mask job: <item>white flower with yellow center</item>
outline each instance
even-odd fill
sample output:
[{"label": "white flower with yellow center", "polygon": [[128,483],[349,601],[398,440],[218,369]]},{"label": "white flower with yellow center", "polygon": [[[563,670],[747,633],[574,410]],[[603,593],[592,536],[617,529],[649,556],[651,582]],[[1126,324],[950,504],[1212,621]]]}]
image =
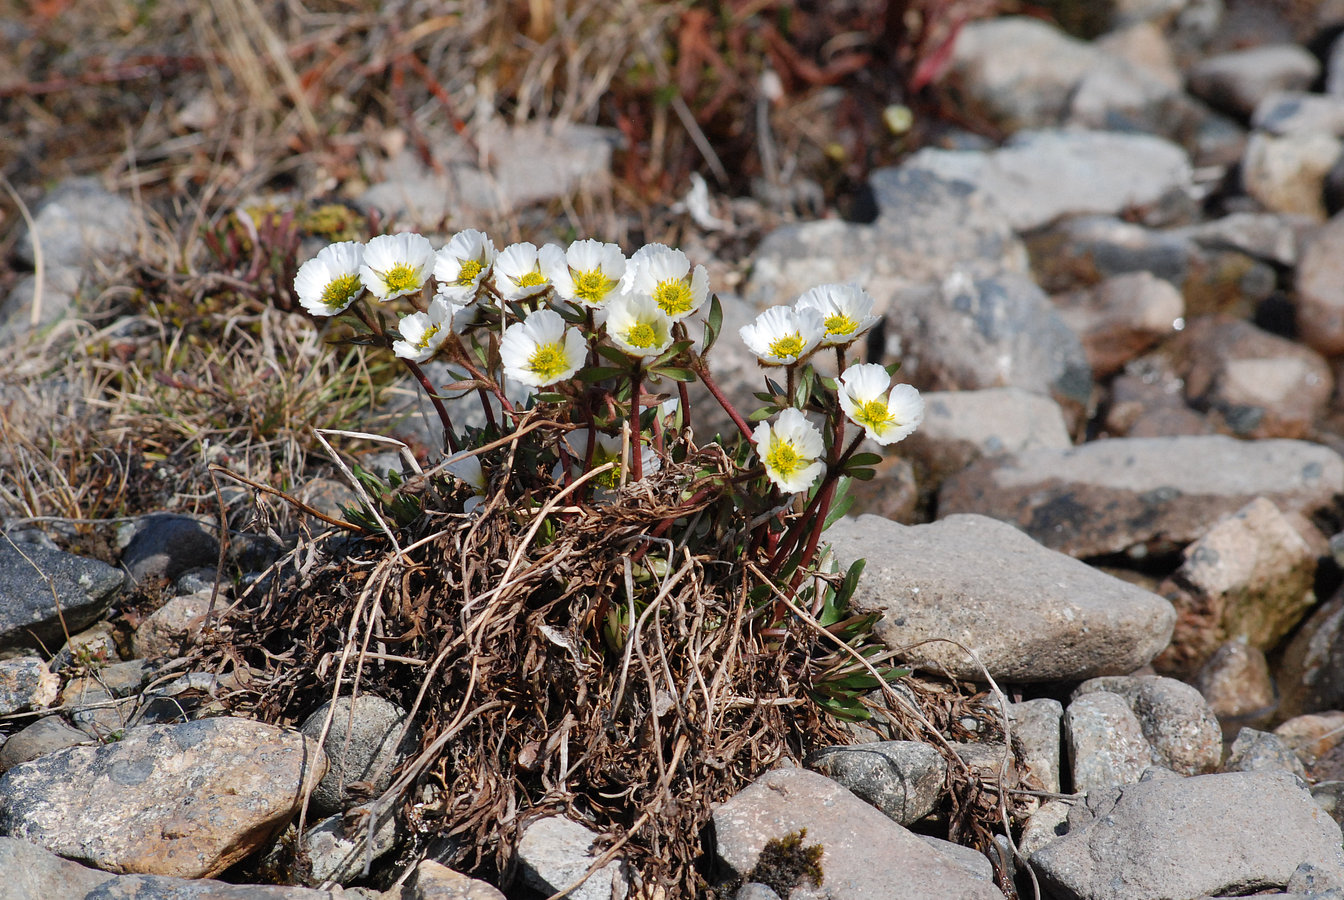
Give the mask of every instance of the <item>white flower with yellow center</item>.
[{"label": "white flower with yellow center", "polygon": [[621,282],[622,293],[649,295],[673,322],[678,322],[694,313],[707,300],[709,291],[707,270],[701,265],[695,266],[693,271],[684,253],[661,244],[650,244],[639,249],[631,258]]},{"label": "white flower with yellow center", "polygon": [[914,431],[922,421],[924,413],[924,402],[918,391],[910,385],[902,383],[892,386],[890,377],[883,366],[873,363],[866,363],[849,366],[839,378],[838,398],[847,418],[864,428],[868,438],[884,446],[902,440]]},{"label": "white flower with yellow center", "polygon": [[[576,477],[584,471],[583,464],[589,440],[593,441],[593,454],[589,470],[597,468],[608,463],[614,463],[613,468],[592,479],[592,483],[603,489],[612,490],[619,488],[621,481],[622,439],[621,435],[610,435],[590,429],[569,432],[564,438],[571,461],[571,472]],[[661,462],[656,452],[651,447],[641,446],[641,472],[646,477],[660,468]]]},{"label": "white flower with yellow center", "polygon": [[294,288],[302,306],[314,316],[333,316],[345,311],[364,290],[360,275],[360,267],[363,261],[364,245],[358,242],[337,242],[329,245],[301,266],[296,275]]},{"label": "white flower with yellow center", "polygon": [[803,294],[796,302],[797,308],[812,308],[821,313],[826,331],[821,341],[822,346],[845,346],[862,336],[880,319],[872,313],[875,300],[856,284],[827,284],[814,287]]},{"label": "white flower with yellow center", "polygon": [[627,261],[619,246],[613,243],[604,243],[591,239],[573,242],[566,251],[555,245],[544,245],[539,252],[543,270],[554,285],[558,297],[591,308],[603,307],[618,288],[627,268]]},{"label": "white flower with yellow center", "polygon": [[397,327],[403,339],[393,342],[393,350],[397,356],[418,363],[426,361],[434,355],[452,330],[451,322],[458,308],[437,296],[430,304],[427,311],[413,313],[401,319]]},{"label": "white flower with yellow center", "polygon": [[434,296],[433,301],[446,304],[452,307],[453,313],[451,324],[452,331],[458,334],[464,334],[470,326],[476,324],[481,309],[478,305],[470,302],[454,301],[449,293],[440,288]]},{"label": "white flower with yellow center", "polygon": [[825,335],[825,326],[820,312],[816,309],[775,306],[761,313],[752,324],[742,327],[739,331],[741,338],[762,365],[771,366],[792,365],[813,351]]},{"label": "white flower with yellow center", "polygon": [[754,431],[752,437],[758,457],[762,460],[770,480],[784,492],[797,493],[808,489],[826,468],[820,458],[825,449],[822,435],[806,418],[800,410],[791,407],[782,411],[773,423],[761,422]]},{"label": "white flower with yellow center", "polygon": [[470,513],[483,502],[487,486],[487,480],[478,456],[473,455],[450,461],[445,465],[450,474],[470,487],[473,491],[473,495],[464,502],[464,512]]},{"label": "white flower with yellow center", "polygon": [[543,309],[532,313],[523,322],[513,324],[506,329],[500,344],[500,355],[506,377],[536,387],[545,387],[572,377],[584,364],[586,353],[586,341],[578,328],[567,328],[563,318],[553,310]]},{"label": "white flower with yellow center", "polygon": [[633,357],[646,358],[656,356],[666,350],[672,341],[672,321],[650,296],[637,294],[626,294],[615,297],[605,309],[605,327],[608,337],[623,352]]},{"label": "white flower with yellow center", "polygon": [[366,245],[359,273],[365,287],[381,301],[419,292],[427,281],[434,265],[435,255],[430,241],[415,232],[375,236]]},{"label": "white flower with yellow center", "polygon": [[474,229],[466,229],[457,233],[436,253],[433,273],[438,285],[438,293],[442,294],[455,303],[466,304],[473,300],[482,279],[495,261],[497,255],[493,242],[483,233]]},{"label": "white flower with yellow center", "polygon": [[510,245],[500,252],[494,263],[493,276],[496,289],[505,300],[519,300],[536,295],[547,289],[551,283],[549,276],[544,272],[538,253],[538,249],[533,243],[523,242]]}]

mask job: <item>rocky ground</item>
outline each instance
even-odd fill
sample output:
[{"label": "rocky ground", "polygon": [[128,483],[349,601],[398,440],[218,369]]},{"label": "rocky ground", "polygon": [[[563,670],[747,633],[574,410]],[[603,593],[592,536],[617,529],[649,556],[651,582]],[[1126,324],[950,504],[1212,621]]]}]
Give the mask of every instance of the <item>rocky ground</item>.
[{"label": "rocky ground", "polygon": [[[716,372],[734,396],[749,397],[755,363],[730,337],[759,311],[823,282],[858,280],[882,305],[884,335],[869,348],[926,393],[927,418],[828,537],[841,561],[868,559],[857,603],[880,614],[879,635],[929,678],[980,684],[998,721],[962,723],[965,736],[943,748],[908,740],[840,746],[769,772],[714,812],[711,852],[720,872],[744,879],[736,898],[989,898],[1005,894],[1096,900],[1175,900],[1243,896],[1344,898],[1344,423],[1337,385],[1344,346],[1344,91],[1344,10],[1325,3],[1295,21],[1260,6],[1174,1],[1114,5],[1107,25],[1086,42],[1034,17],[981,19],[962,30],[945,77],[972,119],[1002,132],[1001,143],[959,131],[870,176],[871,216],[806,220],[771,229],[745,259],[711,259],[727,321]],[[6,897],[272,897],[491,898],[501,892],[429,859],[395,868],[396,822],[360,804],[403,761],[407,712],[371,694],[318,707],[292,730],[221,714],[219,680],[184,665],[193,636],[213,606],[220,545],[211,519],[168,510],[123,521],[102,554],[10,503],[0,571],[0,856]],[[47,342],[88,303],[89,286],[141,241],[136,204],[86,178],[51,187],[16,244],[23,275],[0,305],[3,336],[12,348]],[[424,168],[406,153],[353,201],[414,225],[443,219],[442,197],[512,209],[579,190],[610,168],[610,143],[600,130],[557,129],[502,141],[490,167]],[[516,897],[553,895],[592,871],[570,897],[624,897],[624,872],[582,824],[556,817],[533,823],[521,842]],[[1001,832],[987,854],[933,837],[947,822],[948,753],[1004,801]],[[96,416],[98,403],[55,381],[22,384],[17,369],[5,389],[35,415]],[[751,203],[690,195],[687,252],[706,251]],[[277,838],[308,850],[307,886],[257,886]],[[761,866],[762,852],[804,829],[816,869]],[[260,573],[275,554],[262,538],[233,551],[235,563]],[[436,435],[412,418],[397,433],[431,446]],[[173,586],[150,604],[136,588],[150,581]],[[140,326],[123,320],[101,332],[114,343]],[[11,467],[6,500],[23,494]]]}]

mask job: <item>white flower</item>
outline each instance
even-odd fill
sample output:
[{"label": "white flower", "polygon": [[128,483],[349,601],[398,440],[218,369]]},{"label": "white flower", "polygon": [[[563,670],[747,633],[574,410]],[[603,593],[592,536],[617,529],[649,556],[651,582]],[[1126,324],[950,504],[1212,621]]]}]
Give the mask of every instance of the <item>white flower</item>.
[{"label": "white flower", "polygon": [[768,478],[783,491],[793,493],[807,490],[826,467],[820,458],[824,450],[824,442],[820,433],[806,418],[800,410],[791,407],[784,410],[777,416],[773,425],[766,422],[759,423],[752,435],[757,454],[764,464]]},{"label": "white flower", "polygon": [[434,252],[430,241],[415,232],[375,236],[366,244],[360,274],[365,287],[381,301],[419,292],[428,279],[434,262]]},{"label": "white flower", "polygon": [[523,242],[510,245],[500,252],[494,263],[494,284],[500,295],[507,300],[519,300],[536,295],[550,286],[550,279],[544,271],[535,244]]},{"label": "white flower", "polygon": [[866,333],[880,318],[872,314],[874,299],[855,284],[827,284],[814,287],[800,296],[796,303],[797,308],[814,308],[822,314],[825,333],[821,341],[822,346],[847,345]]},{"label": "white flower", "polygon": [[552,309],[542,309],[530,314],[524,322],[513,324],[507,328],[501,341],[500,354],[506,377],[537,387],[544,387],[572,377],[584,364],[586,353],[586,343],[581,332],[575,328],[566,328],[564,319]]},{"label": "white flower", "polygon": [[465,229],[452,237],[448,243],[436,253],[433,273],[438,285],[438,292],[458,303],[468,303],[474,298],[481,280],[496,258],[496,252],[492,241],[483,233],[474,229]]},{"label": "white flower", "polygon": [[663,352],[672,342],[672,321],[650,296],[637,294],[617,295],[606,308],[605,325],[607,335],[622,352],[634,357],[653,357]]},{"label": "white flower", "polygon": [[772,366],[791,365],[807,355],[818,345],[825,333],[825,327],[822,315],[818,310],[808,307],[796,308],[776,305],[760,314],[752,324],[742,327],[739,331],[742,340],[763,365]]},{"label": "white flower", "polygon": [[[588,428],[570,432],[564,438],[572,463],[571,470],[576,477],[584,471],[583,465],[589,440],[593,440],[593,454],[589,471],[611,462],[616,464],[612,468],[593,479],[593,483],[608,490],[616,489],[621,485],[622,436],[610,435]],[[657,453],[650,447],[641,445],[641,471],[646,477],[660,468],[661,463]]]},{"label": "white flower", "polygon": [[882,445],[888,445],[902,440],[915,430],[922,421],[924,412],[923,399],[915,388],[903,383],[891,387],[890,378],[883,366],[873,363],[866,363],[849,366],[839,378],[838,399],[847,417],[864,428],[868,438]]},{"label": "white flower", "polygon": [[617,288],[627,269],[627,262],[619,246],[590,239],[573,242],[566,252],[555,245],[544,245],[539,252],[543,270],[554,285],[559,297],[592,308],[602,307]]},{"label": "white flower", "polygon": [[464,512],[470,513],[484,501],[484,495],[487,488],[487,481],[478,456],[472,455],[448,462],[445,467],[451,475],[471,487],[474,494],[464,502]]},{"label": "white flower", "polygon": [[451,328],[454,333],[464,334],[471,325],[475,324],[479,316],[480,307],[469,301],[453,300],[452,297],[456,292],[447,292],[440,287],[432,301],[447,304],[453,308]]},{"label": "white flower", "polygon": [[393,342],[393,350],[397,356],[417,363],[426,361],[435,354],[452,330],[450,322],[459,308],[436,296],[426,312],[417,312],[402,318],[398,327],[403,339]]},{"label": "white flower", "polygon": [[349,307],[364,289],[360,276],[360,267],[363,259],[364,245],[358,242],[337,242],[329,245],[301,266],[295,278],[294,288],[302,306],[314,316],[332,316],[340,313]]},{"label": "white flower", "polygon": [[708,277],[704,266],[696,266],[693,271],[684,253],[661,244],[650,244],[639,249],[631,258],[621,282],[622,293],[645,294],[652,297],[673,322],[680,321],[695,312],[708,298]]}]

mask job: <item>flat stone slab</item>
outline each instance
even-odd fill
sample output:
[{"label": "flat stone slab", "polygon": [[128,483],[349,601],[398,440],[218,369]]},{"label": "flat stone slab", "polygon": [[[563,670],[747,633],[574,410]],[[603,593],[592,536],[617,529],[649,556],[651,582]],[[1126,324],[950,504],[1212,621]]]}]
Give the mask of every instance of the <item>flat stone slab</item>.
[{"label": "flat stone slab", "polygon": [[17,545],[0,539],[0,649],[23,647],[59,647],[66,637],[61,623],[72,634],[84,629],[106,612],[122,588],[125,578],[121,571],[100,561],[36,545]]},{"label": "flat stone slab", "polygon": [[883,613],[875,632],[891,648],[908,648],[903,657],[918,668],[946,668],[962,679],[983,680],[983,671],[962,649],[943,641],[914,646],[920,642],[945,637],[974,650],[992,677],[1011,682],[1078,680],[1103,674],[1126,674],[1146,664],[1167,645],[1175,622],[1175,610],[1165,598],[1113,577],[1069,557],[1044,548],[1011,525],[980,515],[956,515],[928,525],[904,526],[874,515],[839,521],[825,534],[843,567],[862,557],[868,561],[853,600],[858,609]]},{"label": "flat stone slab", "polygon": [[980,460],[945,482],[937,500],[940,516],[974,512],[1013,523],[1045,546],[1081,558],[1124,552],[1138,546],[1166,553],[1200,538],[1218,520],[1234,513],[1259,496],[1269,499],[1281,510],[1308,513],[1332,503],[1334,495],[1344,490],[1344,458],[1325,446],[1292,439],[1242,441],[1219,435],[1146,438],[1112,438],[1061,450],[1044,448],[1026,451],[1008,458]]}]

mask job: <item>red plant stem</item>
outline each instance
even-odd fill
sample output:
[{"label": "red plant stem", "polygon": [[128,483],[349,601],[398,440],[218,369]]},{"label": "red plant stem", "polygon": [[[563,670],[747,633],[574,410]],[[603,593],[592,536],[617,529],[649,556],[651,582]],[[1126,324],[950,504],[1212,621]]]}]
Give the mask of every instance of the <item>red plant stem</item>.
[{"label": "red plant stem", "polygon": [[806,550],[799,562],[800,570],[810,563],[814,555],[839,475],[845,463],[853,454],[865,436],[860,433],[851,443],[833,465],[829,466],[821,487],[801,515],[797,518],[784,539],[780,541],[776,552],[769,562],[769,571],[776,572],[801,540],[804,527],[811,526]]},{"label": "red plant stem", "polygon": [[[449,415],[441,399],[422,368],[412,360],[399,357],[421,386],[431,401],[443,426],[445,442],[451,454],[459,451]],[[386,334],[376,319],[368,314],[361,304],[357,303],[350,308],[365,325],[386,344]]]},{"label": "red plant stem", "polygon": [[678,381],[677,383],[682,415],[681,416],[682,427],[683,431],[691,429],[691,410],[687,383],[683,381]]},{"label": "red plant stem", "polygon": [[632,472],[633,480],[638,481],[643,478],[641,445],[642,439],[640,427],[640,405],[642,381],[642,363],[637,359],[633,364],[631,377],[632,383],[632,389],[630,415],[630,427],[632,443]]},{"label": "red plant stem", "polygon": [[726,397],[711,376],[707,366],[702,359],[692,358],[693,370],[714,398],[728,414],[743,436],[751,442],[753,432],[741,415]]}]

